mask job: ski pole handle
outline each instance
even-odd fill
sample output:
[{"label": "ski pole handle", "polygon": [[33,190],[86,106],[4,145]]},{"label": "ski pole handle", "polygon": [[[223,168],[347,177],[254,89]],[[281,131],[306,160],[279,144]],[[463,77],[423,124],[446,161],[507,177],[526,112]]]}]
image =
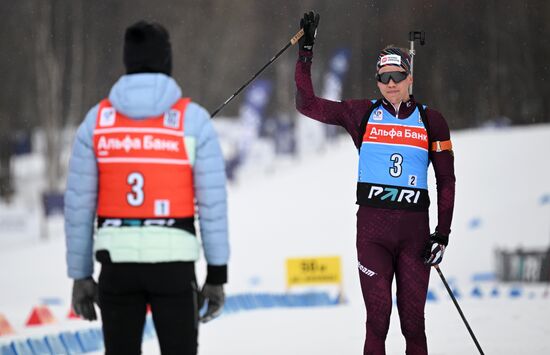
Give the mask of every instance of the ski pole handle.
[{"label": "ski pole handle", "polygon": [[290,40],[291,45],[295,45],[304,34],[304,32],[303,28],[299,30]]}]

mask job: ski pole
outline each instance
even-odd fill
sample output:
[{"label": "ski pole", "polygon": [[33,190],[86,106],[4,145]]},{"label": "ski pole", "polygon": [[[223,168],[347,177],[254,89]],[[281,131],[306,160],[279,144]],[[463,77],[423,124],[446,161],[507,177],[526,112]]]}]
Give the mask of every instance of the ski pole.
[{"label": "ski pole", "polygon": [[[423,31],[410,31],[409,34],[409,38],[410,46],[409,53],[411,60],[411,67],[410,74],[413,75],[413,68],[415,51],[414,46],[416,40],[419,40],[421,46],[425,44],[425,32]],[[412,83],[409,89],[409,94],[412,95],[413,91],[413,86]]]},{"label": "ski pole", "polygon": [[247,86],[259,75],[272,63],[284,52],[291,46],[297,43],[300,38],[304,35],[304,30],[300,29],[279,52],[273,57],[256,73],[246,82],[234,93],[224,102],[211,114],[211,119],[220,111]]},{"label": "ski pole", "polygon": [[473,340],[478,350],[481,355],[485,355],[471,328],[464,315],[456,299],[443,274],[438,265],[434,265],[434,266],[438,273],[453,302],[455,305]]}]

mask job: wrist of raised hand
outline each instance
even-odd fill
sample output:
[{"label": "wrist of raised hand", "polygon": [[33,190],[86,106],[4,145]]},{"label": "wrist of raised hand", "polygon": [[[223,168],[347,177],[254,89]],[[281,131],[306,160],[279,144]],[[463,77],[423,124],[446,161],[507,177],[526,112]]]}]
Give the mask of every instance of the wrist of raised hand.
[{"label": "wrist of raised hand", "polygon": [[298,61],[304,63],[312,63],[313,53],[312,51],[303,50],[300,48],[299,52]]},{"label": "wrist of raised hand", "polygon": [[314,43],[312,42],[310,43],[305,43],[300,46],[300,51],[312,52],[312,50]]}]

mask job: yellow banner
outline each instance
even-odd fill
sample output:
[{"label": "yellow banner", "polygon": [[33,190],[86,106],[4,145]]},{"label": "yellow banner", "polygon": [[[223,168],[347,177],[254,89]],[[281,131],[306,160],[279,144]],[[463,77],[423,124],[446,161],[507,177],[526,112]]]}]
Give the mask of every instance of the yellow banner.
[{"label": "yellow banner", "polygon": [[287,258],[286,262],[287,274],[287,287],[295,285],[335,284],[340,284],[342,280],[341,273],[341,261],[339,256],[333,257],[296,258]]}]

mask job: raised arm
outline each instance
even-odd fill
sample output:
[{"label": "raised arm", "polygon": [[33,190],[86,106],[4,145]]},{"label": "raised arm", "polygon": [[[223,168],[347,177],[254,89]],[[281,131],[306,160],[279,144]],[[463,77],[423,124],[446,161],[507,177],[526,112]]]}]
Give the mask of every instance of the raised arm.
[{"label": "raised arm", "polygon": [[356,100],[334,101],[321,98],[315,95],[311,78],[311,69],[313,57],[312,49],[315,40],[315,36],[319,19],[318,15],[310,14],[305,14],[300,24],[304,31],[304,35],[300,40],[299,58],[296,64],[295,72],[296,92],[296,107],[298,111],[304,115],[323,123],[342,126],[349,132],[355,142],[358,138],[358,133],[361,120],[363,115],[367,111],[371,104],[370,100]]},{"label": "raised arm", "polygon": [[298,111],[304,115],[324,123],[338,125],[342,125],[341,118],[342,112],[346,111],[345,103],[328,100],[315,96],[311,78],[311,61],[314,53],[300,50],[299,59],[296,65],[295,75],[296,87],[296,107]]}]

